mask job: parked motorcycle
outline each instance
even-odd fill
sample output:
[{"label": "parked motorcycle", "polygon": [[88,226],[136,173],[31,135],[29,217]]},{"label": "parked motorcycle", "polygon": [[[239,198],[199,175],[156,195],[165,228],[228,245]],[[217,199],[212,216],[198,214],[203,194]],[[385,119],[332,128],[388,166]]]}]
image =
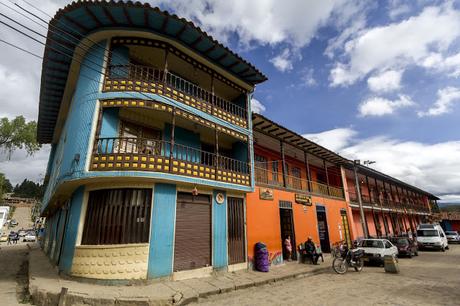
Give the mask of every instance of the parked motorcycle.
[{"label": "parked motorcycle", "polygon": [[339,274],[343,274],[347,272],[349,267],[353,267],[357,272],[361,272],[363,268],[364,264],[363,255],[364,257],[364,251],[360,249],[354,250],[350,249],[345,244],[341,246],[340,254],[341,255],[337,254],[334,259],[332,265],[334,271]]}]

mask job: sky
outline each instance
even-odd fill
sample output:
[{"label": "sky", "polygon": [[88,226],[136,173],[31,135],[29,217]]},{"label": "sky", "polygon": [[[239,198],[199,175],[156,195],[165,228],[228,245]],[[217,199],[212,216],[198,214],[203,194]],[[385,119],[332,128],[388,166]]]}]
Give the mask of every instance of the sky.
[{"label": "sky", "polygon": [[[256,87],[252,104],[254,110],[322,145],[350,159],[370,160],[376,162],[371,167],[440,196],[444,202],[460,202],[460,1],[395,0],[381,1],[338,0],[334,1],[298,0],[244,0],[222,1],[202,0],[174,1],[158,0],[148,2],[190,20],[259,68],[270,79]],[[37,120],[41,65],[40,60],[0,43],[0,117],[13,117],[21,114],[30,120]],[[0,157],[0,172],[4,172],[14,184],[26,178],[37,180],[43,179],[50,147],[44,146],[42,150],[31,157],[22,152],[15,152],[9,161],[6,156]],[[18,44],[38,54],[43,54],[42,46],[23,39],[2,26],[0,38]],[[71,1],[46,0],[28,0],[53,15],[56,9]],[[0,11],[12,15],[11,11],[1,5]],[[44,35],[46,30],[36,26]]]}]

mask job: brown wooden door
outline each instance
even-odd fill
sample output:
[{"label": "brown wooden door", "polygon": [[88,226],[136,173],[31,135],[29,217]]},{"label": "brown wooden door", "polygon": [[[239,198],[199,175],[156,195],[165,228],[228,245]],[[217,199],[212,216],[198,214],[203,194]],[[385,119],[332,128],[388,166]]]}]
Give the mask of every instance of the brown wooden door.
[{"label": "brown wooden door", "polygon": [[209,195],[202,195],[194,196],[190,193],[186,193],[178,192],[177,197],[176,224],[175,235],[174,264],[174,271],[178,271],[194,269],[205,267],[211,265],[211,200]]},{"label": "brown wooden door", "polygon": [[244,219],[244,208],[243,199],[237,198],[228,197],[228,203],[227,207],[228,217],[228,244],[229,264],[234,264],[241,263],[245,262],[245,242]]}]

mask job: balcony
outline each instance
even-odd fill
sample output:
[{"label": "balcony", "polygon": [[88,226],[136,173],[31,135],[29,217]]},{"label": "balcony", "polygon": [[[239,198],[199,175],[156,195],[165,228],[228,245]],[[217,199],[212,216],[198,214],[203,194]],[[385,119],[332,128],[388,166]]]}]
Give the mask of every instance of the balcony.
[{"label": "balcony", "polygon": [[97,138],[95,144],[92,155],[91,166],[91,171],[143,171],[169,173],[173,174],[212,180],[246,186],[251,186],[250,173],[250,165],[244,162],[191,147],[186,146],[179,144],[161,140],[140,138],[124,137],[117,137],[115,138]]},{"label": "balcony", "polygon": [[283,176],[281,173],[267,170],[267,169],[259,167],[255,167],[255,180],[257,185],[261,185],[269,187],[278,188],[284,188],[295,191],[302,192],[311,192],[312,194],[316,194],[330,196],[340,198],[344,198],[343,189],[338,187],[330,186],[314,181],[310,181],[290,175],[286,175],[283,183]]},{"label": "balcony", "polygon": [[243,108],[232,102],[224,99],[179,76],[167,71],[148,66],[134,65],[109,65],[103,88],[103,92],[134,91],[145,93],[152,93],[171,98],[182,103],[236,125],[244,128],[248,128],[248,120],[247,109]]}]

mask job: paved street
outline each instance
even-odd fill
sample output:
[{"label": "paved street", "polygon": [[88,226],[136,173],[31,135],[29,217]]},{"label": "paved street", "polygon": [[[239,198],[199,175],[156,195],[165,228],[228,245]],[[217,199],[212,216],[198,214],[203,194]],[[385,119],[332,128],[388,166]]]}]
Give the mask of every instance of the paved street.
[{"label": "paved street", "polygon": [[365,267],[362,273],[350,272],[344,275],[337,275],[332,270],[328,273],[300,279],[267,285],[261,287],[242,290],[215,296],[199,301],[204,305],[323,305],[459,305],[460,295],[460,245],[454,245],[445,253],[430,251],[420,252],[420,256],[411,259],[403,258],[399,260],[401,272],[399,275],[392,275],[384,272],[383,268],[375,267]]},{"label": "paved street", "polygon": [[[9,245],[5,242],[0,243],[0,305],[24,305],[27,299],[24,295],[24,290],[23,286],[26,282],[27,276],[27,258],[28,248],[26,243],[19,241],[17,245]],[[16,231],[21,228],[29,228],[33,225],[30,220],[30,208],[26,207],[18,207],[12,217],[18,221],[18,226],[11,229],[4,229],[7,234],[11,230]]]}]

